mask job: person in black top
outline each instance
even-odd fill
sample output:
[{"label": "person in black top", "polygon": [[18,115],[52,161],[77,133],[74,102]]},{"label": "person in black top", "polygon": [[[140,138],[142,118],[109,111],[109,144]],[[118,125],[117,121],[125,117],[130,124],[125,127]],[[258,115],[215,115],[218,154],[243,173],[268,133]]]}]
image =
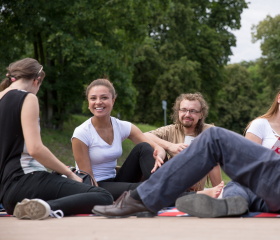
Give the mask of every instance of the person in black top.
[{"label": "person in black top", "polygon": [[[94,205],[105,205],[113,203],[112,195],[104,189],[82,183],[82,180],[57,158],[50,151],[42,142],[40,134],[39,117],[39,105],[36,95],[40,87],[45,76],[42,65],[36,60],[31,58],[26,58],[10,64],[8,70],[6,77],[0,84],[0,196],[0,200],[8,214],[12,214],[20,219],[24,218],[31,219],[42,219],[52,216],[62,215],[85,214],[90,213]],[[48,172],[47,168],[66,176],[66,178]]]}]

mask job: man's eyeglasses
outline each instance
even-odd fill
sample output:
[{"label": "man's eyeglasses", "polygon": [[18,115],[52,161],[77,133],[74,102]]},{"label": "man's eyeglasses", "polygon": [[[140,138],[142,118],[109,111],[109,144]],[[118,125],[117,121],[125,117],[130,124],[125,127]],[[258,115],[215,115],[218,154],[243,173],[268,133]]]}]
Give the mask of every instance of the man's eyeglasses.
[{"label": "man's eyeglasses", "polygon": [[183,108],[178,110],[182,113],[186,113],[185,114],[188,112],[190,112],[188,113],[192,115],[193,114],[197,114],[201,112],[202,111],[198,111],[194,109],[187,109]]}]

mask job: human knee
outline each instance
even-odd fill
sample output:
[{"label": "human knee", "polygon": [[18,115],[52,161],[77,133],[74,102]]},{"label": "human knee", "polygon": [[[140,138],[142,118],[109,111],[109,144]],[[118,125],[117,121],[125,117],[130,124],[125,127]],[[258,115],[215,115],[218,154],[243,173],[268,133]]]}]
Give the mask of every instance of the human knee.
[{"label": "human knee", "polygon": [[217,127],[211,127],[207,129],[200,134],[202,136],[205,138],[206,138],[209,137],[207,138],[214,136],[214,134],[216,134]]},{"label": "human knee", "polygon": [[103,200],[101,201],[103,205],[110,205],[112,204],[114,200],[112,194],[108,191],[105,189],[101,187],[93,187],[95,188],[94,190],[96,193],[97,191],[100,196],[98,197]]},{"label": "human knee", "polygon": [[111,205],[112,204],[114,200],[112,195],[109,193],[107,193],[103,195],[103,201],[104,205]]},{"label": "human knee", "polygon": [[212,139],[215,140],[213,139],[218,139],[220,140],[226,137],[228,132],[229,132],[229,131],[223,128],[219,127],[212,127],[210,128],[209,128],[202,133],[203,135],[204,133],[204,138]]},{"label": "human knee", "polygon": [[142,149],[152,148],[151,147],[151,145],[149,143],[145,142],[140,142],[142,143],[137,144],[138,147]]},{"label": "human knee", "polygon": [[143,142],[138,144],[134,147],[138,150],[138,152],[143,154],[143,153],[147,154],[151,154],[153,153],[153,149],[151,145],[150,144],[146,142]]},{"label": "human knee", "polygon": [[206,130],[209,130],[209,134],[212,135],[217,135],[218,136],[224,134],[224,133],[226,130],[226,129],[219,127],[212,127]]}]

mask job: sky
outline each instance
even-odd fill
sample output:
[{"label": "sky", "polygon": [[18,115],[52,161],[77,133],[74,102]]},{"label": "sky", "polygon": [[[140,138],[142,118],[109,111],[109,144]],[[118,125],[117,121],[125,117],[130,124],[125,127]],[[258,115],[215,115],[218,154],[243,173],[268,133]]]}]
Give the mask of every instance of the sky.
[{"label": "sky", "polygon": [[231,47],[233,54],[230,58],[230,63],[238,63],[242,61],[248,61],[255,60],[261,57],[260,41],[255,42],[257,43],[252,43],[252,39],[251,34],[252,30],[251,29],[253,25],[258,25],[259,22],[265,19],[267,15],[274,17],[280,14],[280,0],[248,0],[245,2],[250,2],[247,9],[244,10],[241,16],[241,26],[240,30],[236,31],[232,31],[236,38],[236,47]]}]

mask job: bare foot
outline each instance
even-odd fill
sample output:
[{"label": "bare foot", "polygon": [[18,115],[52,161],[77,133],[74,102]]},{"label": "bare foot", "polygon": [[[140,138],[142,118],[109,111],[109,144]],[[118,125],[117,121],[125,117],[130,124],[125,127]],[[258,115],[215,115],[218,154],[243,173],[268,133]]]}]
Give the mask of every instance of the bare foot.
[{"label": "bare foot", "polygon": [[222,191],[224,187],[224,182],[222,181],[221,183],[216,186],[212,188],[201,190],[203,191],[198,191],[197,194],[204,194],[214,198],[218,198]]}]

